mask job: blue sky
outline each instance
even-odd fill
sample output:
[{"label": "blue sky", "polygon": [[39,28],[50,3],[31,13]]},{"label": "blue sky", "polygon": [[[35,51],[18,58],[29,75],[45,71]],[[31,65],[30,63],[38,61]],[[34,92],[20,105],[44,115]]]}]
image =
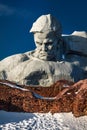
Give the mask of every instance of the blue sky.
[{"label": "blue sky", "polygon": [[71,34],[74,30],[81,31],[87,31],[87,0],[0,0],[0,60],[4,58],[13,54],[19,53],[23,53],[27,51],[32,50],[36,47],[35,46],[33,39],[33,35],[29,33],[29,31],[31,27],[33,22],[40,16],[44,14],[48,14],[50,13],[54,16],[61,22],[62,26],[63,33],[67,34]]}]

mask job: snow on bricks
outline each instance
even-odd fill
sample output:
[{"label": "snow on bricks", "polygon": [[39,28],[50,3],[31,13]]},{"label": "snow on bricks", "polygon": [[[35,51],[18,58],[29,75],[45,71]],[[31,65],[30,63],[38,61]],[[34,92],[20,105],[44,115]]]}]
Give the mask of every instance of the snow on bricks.
[{"label": "snow on bricks", "polygon": [[0,110],[12,111],[19,112],[38,112],[45,113],[49,112],[53,113],[64,112],[71,112],[77,117],[85,115],[87,115],[87,79],[83,80],[78,81],[80,82],[75,83],[65,80],[60,80],[55,83],[49,87],[33,86],[24,86],[18,85],[14,83],[4,80],[0,80]]}]

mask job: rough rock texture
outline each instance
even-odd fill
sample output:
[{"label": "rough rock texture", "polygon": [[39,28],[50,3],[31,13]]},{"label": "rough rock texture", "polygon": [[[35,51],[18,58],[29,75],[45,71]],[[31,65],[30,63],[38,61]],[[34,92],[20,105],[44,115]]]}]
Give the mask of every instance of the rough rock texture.
[{"label": "rough rock texture", "polygon": [[[49,112],[49,111],[53,113],[60,112],[72,112],[76,117],[80,116],[87,115],[87,79],[84,80],[82,80],[74,84],[71,82],[64,80],[57,81],[56,83],[49,87],[44,87],[36,86],[38,87],[30,86],[18,86],[21,88],[25,88],[31,91],[26,91],[20,90],[16,88],[12,88],[7,85],[2,84],[7,82],[9,81],[1,80],[0,83],[0,110],[13,111],[17,111],[34,112],[45,112],[43,113]],[[34,93],[39,94],[40,96],[35,96]],[[10,82],[8,83],[12,84],[17,85],[14,83]],[[44,97],[42,100],[41,97],[39,97],[42,96]],[[45,98],[46,96],[48,98]]]},{"label": "rough rock texture", "polygon": [[[31,85],[29,84],[34,85],[47,86],[51,85],[58,80],[66,78],[64,79],[69,80],[73,81],[71,80],[73,80],[73,75],[71,78],[72,67],[73,67],[70,63],[66,62],[57,62],[47,61],[43,61],[36,59],[32,58],[32,56],[29,60],[27,59],[26,61],[24,56],[23,58],[23,54],[18,54],[17,56],[21,58],[13,58],[17,55],[10,57],[9,57],[0,62],[0,79],[4,79],[9,80],[20,84]],[[78,77],[77,73],[75,79],[77,78],[82,77],[81,74],[82,73],[79,69],[79,77]],[[26,58],[27,57],[30,55],[26,54]]]},{"label": "rough rock texture", "polygon": [[67,44],[68,44],[70,50],[78,51],[79,52],[83,53],[87,55],[87,48],[86,50],[87,46],[87,32],[83,31],[75,31],[70,35],[64,36],[66,43]]}]

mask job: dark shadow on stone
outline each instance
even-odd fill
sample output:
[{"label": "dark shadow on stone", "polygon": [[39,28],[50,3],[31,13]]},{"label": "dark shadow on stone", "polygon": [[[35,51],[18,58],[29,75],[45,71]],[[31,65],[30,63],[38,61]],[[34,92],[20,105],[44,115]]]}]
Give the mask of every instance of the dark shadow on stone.
[{"label": "dark shadow on stone", "polygon": [[79,67],[75,65],[72,65],[72,70],[74,71],[71,72],[71,76],[73,80],[74,78],[74,82],[79,82],[77,81],[81,80],[85,78],[84,74],[84,70]]},{"label": "dark shadow on stone", "polygon": [[24,110],[23,109],[18,107],[19,106],[14,105],[10,102],[4,101],[5,100],[0,100],[0,110],[4,110],[10,112],[8,111],[13,112],[23,112]]},{"label": "dark shadow on stone", "polygon": [[33,72],[26,77],[25,76],[25,80],[28,82],[25,84],[31,84],[32,86],[32,82],[34,85],[38,85],[39,83],[40,78],[41,79],[45,79],[44,80],[48,78],[46,72],[44,71],[37,71]]}]

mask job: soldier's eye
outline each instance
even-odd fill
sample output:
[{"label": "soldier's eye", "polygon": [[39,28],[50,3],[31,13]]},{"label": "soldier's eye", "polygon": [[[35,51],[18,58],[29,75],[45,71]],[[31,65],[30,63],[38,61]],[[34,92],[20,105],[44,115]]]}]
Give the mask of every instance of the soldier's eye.
[{"label": "soldier's eye", "polygon": [[36,42],[37,44],[42,45],[42,43],[38,42]]},{"label": "soldier's eye", "polygon": [[47,42],[46,44],[48,45],[52,45],[54,43],[52,42]]}]

